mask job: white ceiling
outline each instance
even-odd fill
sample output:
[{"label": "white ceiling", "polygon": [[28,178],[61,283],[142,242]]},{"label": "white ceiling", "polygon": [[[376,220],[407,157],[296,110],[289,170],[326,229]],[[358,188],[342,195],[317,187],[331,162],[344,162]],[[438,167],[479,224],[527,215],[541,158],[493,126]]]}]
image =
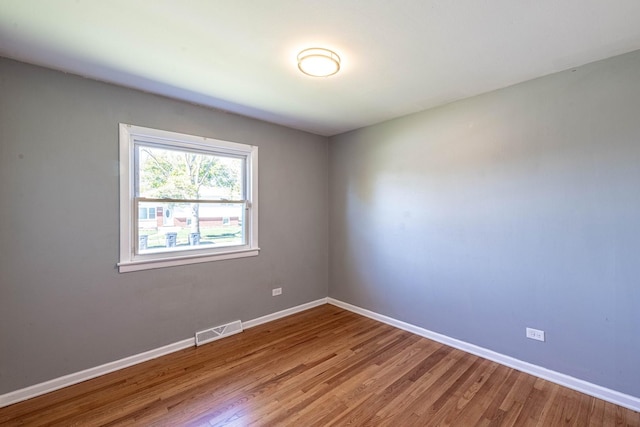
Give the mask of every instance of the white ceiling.
[{"label": "white ceiling", "polygon": [[[0,0],[0,55],[40,65],[217,108],[329,136],[640,48],[640,0],[221,0]],[[297,70],[295,56],[300,49],[319,46],[333,49],[343,58],[340,74],[326,78],[307,77]]]}]

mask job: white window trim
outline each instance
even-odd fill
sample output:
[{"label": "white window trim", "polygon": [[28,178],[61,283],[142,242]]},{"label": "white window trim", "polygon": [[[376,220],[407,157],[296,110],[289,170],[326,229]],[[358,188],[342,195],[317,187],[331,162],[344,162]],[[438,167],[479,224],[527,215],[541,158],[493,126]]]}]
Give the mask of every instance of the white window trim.
[{"label": "white window trim", "polygon": [[[120,261],[117,265],[121,273],[135,271],[238,258],[259,255],[258,236],[258,147],[226,141],[148,128],[120,123],[119,128],[119,145],[120,211]],[[170,142],[172,146],[191,148],[199,146],[206,149],[214,148],[218,151],[246,155],[246,168],[247,172],[246,183],[246,193],[249,209],[247,229],[248,230],[247,245],[212,249],[206,248],[201,250],[184,252],[179,251],[157,254],[135,255],[134,223],[137,219],[134,214],[135,185],[133,175],[135,171],[134,158],[135,141],[156,142]]]}]

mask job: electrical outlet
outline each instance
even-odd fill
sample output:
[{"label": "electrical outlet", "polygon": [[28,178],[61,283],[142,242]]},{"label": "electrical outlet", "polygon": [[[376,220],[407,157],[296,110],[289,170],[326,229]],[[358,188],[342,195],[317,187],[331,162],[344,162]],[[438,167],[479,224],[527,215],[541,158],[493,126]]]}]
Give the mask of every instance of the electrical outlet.
[{"label": "electrical outlet", "polygon": [[282,294],[282,288],[276,288],[272,289],[272,296],[277,296]]},{"label": "electrical outlet", "polygon": [[544,342],[545,340],[545,333],[544,331],[531,328],[526,328],[526,337],[530,339],[536,340]]}]

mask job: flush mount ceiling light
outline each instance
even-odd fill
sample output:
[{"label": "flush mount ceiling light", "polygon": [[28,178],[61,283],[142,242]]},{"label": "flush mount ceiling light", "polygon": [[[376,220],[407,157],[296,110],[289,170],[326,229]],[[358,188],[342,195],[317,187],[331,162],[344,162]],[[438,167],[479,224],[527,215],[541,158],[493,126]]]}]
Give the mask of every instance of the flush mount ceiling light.
[{"label": "flush mount ceiling light", "polygon": [[301,72],[310,76],[319,77],[327,77],[336,74],[340,69],[340,57],[334,52],[330,50],[322,48],[309,48],[301,51],[297,56],[298,66]]}]

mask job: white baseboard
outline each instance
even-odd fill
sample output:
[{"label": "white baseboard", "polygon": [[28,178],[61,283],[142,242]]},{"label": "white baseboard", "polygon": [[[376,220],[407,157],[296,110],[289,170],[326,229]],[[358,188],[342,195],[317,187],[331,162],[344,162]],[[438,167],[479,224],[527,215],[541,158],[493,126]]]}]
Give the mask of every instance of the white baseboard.
[{"label": "white baseboard", "polygon": [[613,390],[523,361],[488,349],[453,338],[383,315],[331,298],[327,298],[328,303],[378,321],[464,351],[518,370],[586,394],[635,411],[640,411],[640,397],[636,397]]},{"label": "white baseboard", "polygon": [[242,323],[244,329],[247,329],[284,317],[322,305],[327,303],[327,298],[322,298],[317,300],[294,307],[287,309],[251,320]]},{"label": "white baseboard", "polygon": [[[184,340],[108,363],[47,381],[1,395],[0,396],[0,408],[16,403],[75,384],[112,372],[190,347],[195,346],[195,337]],[[271,321],[327,303],[327,298],[317,300],[261,317],[243,323],[243,328],[247,329]]]}]

